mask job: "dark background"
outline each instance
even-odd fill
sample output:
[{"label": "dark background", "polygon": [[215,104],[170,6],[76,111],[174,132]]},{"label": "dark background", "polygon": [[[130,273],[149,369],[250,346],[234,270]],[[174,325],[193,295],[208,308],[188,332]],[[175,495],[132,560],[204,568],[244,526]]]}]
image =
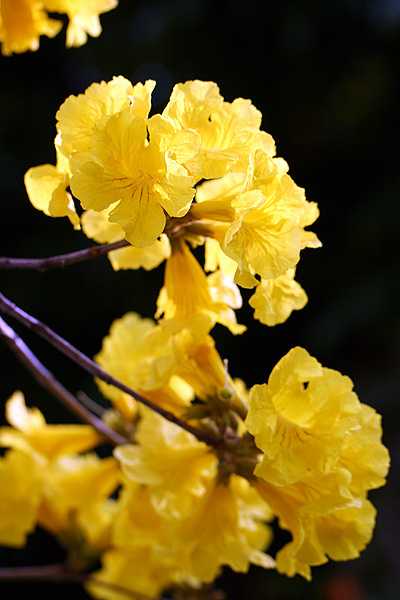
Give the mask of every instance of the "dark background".
[{"label": "dark background", "polygon": [[[278,155],[287,159],[294,182],[305,188],[308,200],[318,202],[322,216],[312,228],[323,242],[323,249],[303,251],[296,277],[308,293],[309,303],[303,311],[295,312],[285,324],[270,329],[252,320],[252,312],[243,308],[237,319],[248,324],[248,332],[237,338],[218,326],[212,331],[222,356],[229,358],[231,375],[243,378],[249,386],[265,382],[273,366],[294,345],[304,346],[318,361],[351,377],[361,400],[375,407],[383,415],[384,441],[391,451],[393,465],[386,487],[370,495],[379,512],[374,540],[357,562],[329,564],[315,569],[312,584],[253,568],[248,576],[225,574],[221,586],[229,591],[229,600],[397,600],[400,595],[399,415],[400,363],[399,269],[398,264],[400,183],[398,141],[400,25],[400,1],[392,0],[293,1],[223,0],[121,0],[117,9],[102,16],[103,34],[79,49],[64,49],[65,31],[53,40],[42,38],[39,52],[0,58],[0,187],[1,193],[0,254],[15,257],[41,257],[73,251],[90,245],[82,233],[74,232],[66,219],[51,219],[31,207],[24,188],[23,175],[30,166],[54,162],[55,112],[68,95],[81,93],[93,82],[121,74],[134,82],[151,77],[158,81],[153,102],[156,111],[162,110],[174,83],[196,78],[215,81],[228,102],[239,96],[250,99],[263,112],[263,128],[275,137]],[[162,283],[163,266],[149,274],[143,271],[113,272],[105,257],[88,263],[50,272],[4,271],[0,274],[4,294],[91,356],[98,351],[113,319],[131,310],[153,317],[157,293]],[[28,404],[40,406],[51,423],[72,420],[28,375],[4,345],[0,349],[1,403],[16,389],[24,391]],[[81,389],[98,399],[96,389],[91,379],[16,324],[16,329],[62,382],[74,392]],[[2,564],[36,564],[56,561],[58,550],[40,533],[23,551],[0,550]],[[87,598],[80,588],[71,586],[0,584],[1,598],[58,597]]]}]

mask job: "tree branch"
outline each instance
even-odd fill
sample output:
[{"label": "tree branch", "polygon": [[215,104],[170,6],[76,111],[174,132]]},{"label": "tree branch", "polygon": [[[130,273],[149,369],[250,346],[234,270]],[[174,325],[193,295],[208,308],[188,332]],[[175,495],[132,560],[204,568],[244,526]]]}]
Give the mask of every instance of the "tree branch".
[{"label": "tree branch", "polygon": [[74,414],[82,421],[90,425],[103,436],[113,445],[120,445],[128,443],[128,440],[120,435],[108,426],[100,419],[94,415],[77,400],[54,376],[37,358],[31,351],[25,343],[7,323],[0,316],[0,335],[15,354],[40,385],[46,389],[64,405],[69,410]]},{"label": "tree branch", "polygon": [[19,269],[31,269],[43,272],[55,268],[63,268],[64,266],[81,262],[104,255],[109,252],[130,245],[126,240],[122,240],[112,243],[104,244],[65,254],[46,258],[31,259],[21,258],[0,257],[0,269],[6,270]]},{"label": "tree branch", "polygon": [[190,425],[172,413],[159,406],[141,394],[107,372],[101,367],[53,331],[47,326],[21,309],[2,294],[0,292],[0,310],[17,320],[44,339],[54,347],[84,369],[93,376],[98,378],[130,395],[136,400],[175,424],[194,435],[199,441],[203,441],[209,445],[214,446],[220,442],[219,438],[202,431]]},{"label": "tree branch", "polygon": [[167,600],[160,597],[156,599],[146,595],[128,589],[118,585],[99,580],[93,575],[89,575],[78,572],[70,568],[68,564],[55,564],[53,565],[44,565],[21,567],[6,567],[0,568],[0,582],[5,582],[40,581],[47,582],[84,584],[88,583],[93,584],[126,596],[128,598],[139,600]]}]

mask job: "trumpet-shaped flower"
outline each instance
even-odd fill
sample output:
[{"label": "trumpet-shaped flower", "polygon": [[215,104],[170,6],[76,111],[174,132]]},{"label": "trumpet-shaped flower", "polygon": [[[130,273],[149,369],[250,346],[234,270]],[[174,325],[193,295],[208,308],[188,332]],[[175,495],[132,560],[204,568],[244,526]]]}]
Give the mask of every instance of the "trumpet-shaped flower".
[{"label": "trumpet-shaped flower", "polygon": [[251,563],[271,569],[275,566],[275,561],[262,551],[271,543],[271,532],[265,522],[271,519],[272,515],[267,505],[259,501],[247,481],[233,475],[227,485],[213,484],[196,504],[188,517],[171,525],[172,552],[176,551],[176,557],[185,573],[204,582],[211,582],[220,572],[222,566],[227,565],[237,572],[247,572]]},{"label": "trumpet-shaped flower", "polygon": [[3,55],[8,56],[13,53],[22,53],[29,50],[34,51],[39,48],[39,39],[41,35],[46,35],[53,38],[60,30],[62,26],[62,22],[52,19],[50,19],[43,8],[43,3],[36,0],[0,0],[0,34],[1,50]]},{"label": "trumpet-shaped flower", "polygon": [[277,324],[285,322],[293,311],[301,309],[306,305],[308,299],[306,294],[302,287],[294,279],[295,273],[295,269],[289,269],[287,272],[275,279],[265,280],[263,278],[257,286],[254,294],[249,300],[249,304],[255,309],[254,314],[254,318],[269,326],[273,326]]},{"label": "trumpet-shaped flower", "polygon": [[260,131],[261,113],[252,105],[250,101],[239,98],[230,103],[224,102],[215,83],[195,80],[175,85],[169,101],[162,115],[168,118],[178,127],[182,129],[188,128],[193,129],[201,135],[201,146],[196,157],[188,161],[185,165],[198,181],[203,178],[208,179],[220,177],[233,167],[237,171],[246,168],[248,157],[251,151],[257,148],[262,148],[272,156],[275,152],[275,145],[271,136],[264,132]]},{"label": "trumpet-shaped flower", "polygon": [[176,132],[167,120],[158,115],[148,119],[136,116],[132,107],[123,110],[96,124],[90,144],[93,159],[81,165],[71,178],[71,189],[84,208],[99,211],[106,209],[113,203],[118,203],[110,213],[109,220],[120,224],[125,232],[126,239],[135,246],[146,247],[154,243],[164,229],[166,221],[165,211],[168,215],[182,217],[189,209],[194,193],[194,181],[182,164],[186,160],[197,153],[200,137],[193,131],[187,130]]},{"label": "trumpet-shaped flower", "polygon": [[274,368],[269,378],[268,384],[254,386],[250,391],[249,404],[249,412],[245,423],[249,431],[254,435],[256,444],[263,452],[263,461],[256,466],[255,474],[276,485],[284,485],[298,481],[309,471],[321,474],[328,471],[337,461],[342,451],[345,439],[359,426],[358,419],[360,404],[350,379],[333,370],[324,368],[302,348],[293,348]]},{"label": "trumpet-shaped flower", "polygon": [[116,7],[119,0],[44,0],[43,4],[45,5],[46,9],[52,12],[67,14],[69,21],[66,34],[66,47],[81,46],[87,42],[87,34],[93,37],[98,37],[102,30],[99,19],[99,15]]},{"label": "trumpet-shaped flower", "polygon": [[18,448],[35,457],[39,464],[44,465],[65,454],[85,451],[99,445],[103,438],[91,427],[87,425],[51,425],[47,424],[42,413],[36,408],[30,409],[26,407],[23,393],[17,390],[6,403],[6,417],[12,427],[4,427],[0,429],[0,444],[5,446]]},{"label": "trumpet-shaped flower", "polygon": [[[103,341],[102,349],[94,359],[107,371],[136,390],[141,392],[157,404],[174,412],[181,412],[184,407],[188,405],[193,393],[182,387],[181,382],[171,379],[172,371],[175,361],[175,356],[172,339],[169,333],[159,327],[150,319],[143,319],[135,313],[128,313],[123,317],[113,322],[109,334]],[[99,380],[98,384],[104,395],[110,399],[117,410],[128,420],[132,420],[136,413],[136,402],[129,395]]]},{"label": "trumpet-shaped flower", "polygon": [[40,500],[41,480],[39,471],[35,462],[28,454],[19,450],[13,449],[7,452],[5,456],[0,458],[0,545],[16,547],[21,547],[25,545],[27,536],[34,530],[37,520],[38,507]]},{"label": "trumpet-shaped flower", "polygon": [[66,43],[67,47],[83,45],[87,40],[87,34],[97,38],[102,31],[99,19],[99,14],[109,11],[117,6],[119,0],[0,0],[0,40],[2,44],[2,53],[7,56],[13,53],[21,53],[29,50],[34,51],[39,48],[39,39],[42,34],[52,38],[62,29],[62,21],[50,19],[46,11],[66,14],[69,20]]},{"label": "trumpet-shaped flower", "polygon": [[389,463],[389,454],[381,442],[380,418],[373,409],[360,403],[352,388],[352,381],[336,371],[324,368],[302,348],[293,348],[273,369],[267,385],[255,386],[250,390],[248,415],[244,424],[254,436],[256,445],[264,452],[253,473],[260,479],[254,481],[254,485],[279,519],[280,526],[290,531],[293,539],[277,554],[277,569],[291,576],[298,573],[310,580],[310,566],[322,564],[330,557],[336,560],[346,560],[357,557],[371,538],[375,520],[375,510],[366,498],[369,490],[384,485]]},{"label": "trumpet-shaped flower", "polygon": [[67,190],[69,183],[70,171],[68,160],[62,153],[60,149],[61,143],[61,135],[56,135],[55,144],[57,160],[56,166],[48,164],[30,168],[25,174],[24,181],[29,199],[35,208],[42,211],[48,216],[57,217],[67,216],[75,229],[80,229],[80,219],[76,211],[74,203],[71,195]]},{"label": "trumpet-shaped flower", "polygon": [[162,515],[171,515],[178,517],[190,513],[196,500],[203,495],[210,479],[216,475],[217,460],[215,455],[211,453],[207,445],[196,440],[193,435],[187,432],[160,416],[147,410],[143,410],[136,437],[139,445],[127,445],[119,447],[113,453],[119,461],[123,472],[130,481],[148,485],[150,498],[155,510]]},{"label": "trumpet-shaped flower", "polygon": [[195,337],[199,341],[206,335],[217,322],[227,326],[233,334],[243,333],[245,326],[237,324],[233,308],[241,307],[241,297],[236,287],[230,279],[224,277],[223,273],[213,274],[207,278],[203,270],[184,241],[179,238],[172,241],[172,252],[166,264],[165,277],[165,283],[158,297],[156,319],[164,313],[163,319],[159,323],[173,333],[182,329],[190,329]]}]

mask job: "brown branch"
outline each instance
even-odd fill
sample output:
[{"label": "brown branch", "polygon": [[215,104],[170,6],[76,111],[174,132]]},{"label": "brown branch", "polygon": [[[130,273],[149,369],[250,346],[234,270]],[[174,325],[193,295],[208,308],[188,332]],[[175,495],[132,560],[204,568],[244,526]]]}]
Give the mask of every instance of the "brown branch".
[{"label": "brown branch", "polygon": [[99,245],[70,253],[51,257],[34,259],[20,258],[0,257],[0,269],[8,270],[15,269],[31,269],[43,272],[55,268],[63,268],[64,266],[81,262],[104,255],[109,252],[130,245],[126,240],[123,240],[112,243]]},{"label": "brown branch", "polygon": [[172,413],[159,406],[141,394],[107,372],[101,367],[53,331],[47,326],[21,309],[2,294],[0,292],[0,310],[17,320],[33,331],[74,362],[93,376],[98,378],[130,395],[139,402],[185,430],[193,434],[199,441],[203,441],[209,445],[214,446],[220,442],[219,438],[202,431],[190,425]]},{"label": "brown branch", "polygon": [[18,358],[31,373],[39,384],[46,389],[55,397],[69,410],[74,414],[82,421],[90,425],[113,445],[120,445],[128,443],[128,440],[120,435],[108,426],[100,419],[94,415],[77,400],[54,376],[37,358],[31,351],[25,343],[7,323],[0,316],[0,335]]},{"label": "brown branch", "polygon": [[0,568],[0,582],[4,582],[8,581],[13,582],[32,581],[53,582],[57,583],[94,584],[109,590],[117,592],[119,594],[123,594],[128,598],[139,600],[167,600],[161,597],[154,598],[138,592],[133,591],[118,585],[99,580],[94,576],[78,572],[70,568],[68,564],[56,564],[52,565],[27,566],[19,567],[6,567]]}]

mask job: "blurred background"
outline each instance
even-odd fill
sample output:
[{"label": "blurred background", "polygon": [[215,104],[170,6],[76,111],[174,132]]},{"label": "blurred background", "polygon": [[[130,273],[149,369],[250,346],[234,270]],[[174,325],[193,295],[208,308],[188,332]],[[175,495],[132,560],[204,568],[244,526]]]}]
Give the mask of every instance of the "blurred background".
[{"label": "blurred background", "polygon": [[[110,80],[113,75],[123,75],[134,83],[152,78],[157,81],[153,105],[156,112],[161,111],[175,83],[195,78],[217,82],[225,99],[250,98],[263,115],[262,128],[274,136],[278,155],[287,159],[294,182],[306,189],[307,199],[319,203],[321,216],[312,228],[324,244],[321,249],[303,251],[296,277],[310,297],[306,308],[293,314],[286,323],[270,329],[252,320],[252,312],[245,308],[238,312],[238,321],[249,326],[242,337],[234,337],[218,325],[213,331],[220,354],[229,359],[230,374],[244,379],[249,386],[266,381],[273,366],[292,346],[302,345],[324,365],[351,376],[361,401],[374,406],[383,416],[384,440],[393,458],[387,486],[370,494],[379,514],[374,538],[359,560],[316,567],[311,584],[254,568],[247,577],[226,572],[219,583],[231,600],[397,600],[400,596],[400,398],[399,229],[400,211],[399,132],[400,2],[396,0],[338,0],[334,2],[282,0],[275,2],[253,0],[120,0],[118,8],[102,16],[103,35],[78,49],[65,50],[65,30],[54,39],[41,38],[40,51],[0,58],[0,189],[1,197],[0,254],[15,257],[42,257],[74,251],[91,245],[82,233],[73,231],[67,219],[52,219],[35,210],[28,201],[23,182],[24,172],[32,166],[54,162],[55,112],[68,95],[82,93],[93,81]],[[4,294],[92,357],[98,351],[112,321],[131,309],[152,318],[163,277],[163,266],[149,274],[141,270],[114,273],[106,257],[53,272],[2,271],[1,288]],[[51,423],[73,421],[33,380],[3,344],[0,348],[1,404],[17,389],[24,391],[28,404],[38,406]],[[83,390],[98,399],[96,387],[88,376],[18,325],[14,326],[38,356],[71,391]],[[45,534],[38,533],[24,550],[0,550],[1,565],[50,563],[63,554]],[[33,584],[0,585],[0,597],[24,599],[36,594],[42,598],[88,598],[79,587]]]}]

